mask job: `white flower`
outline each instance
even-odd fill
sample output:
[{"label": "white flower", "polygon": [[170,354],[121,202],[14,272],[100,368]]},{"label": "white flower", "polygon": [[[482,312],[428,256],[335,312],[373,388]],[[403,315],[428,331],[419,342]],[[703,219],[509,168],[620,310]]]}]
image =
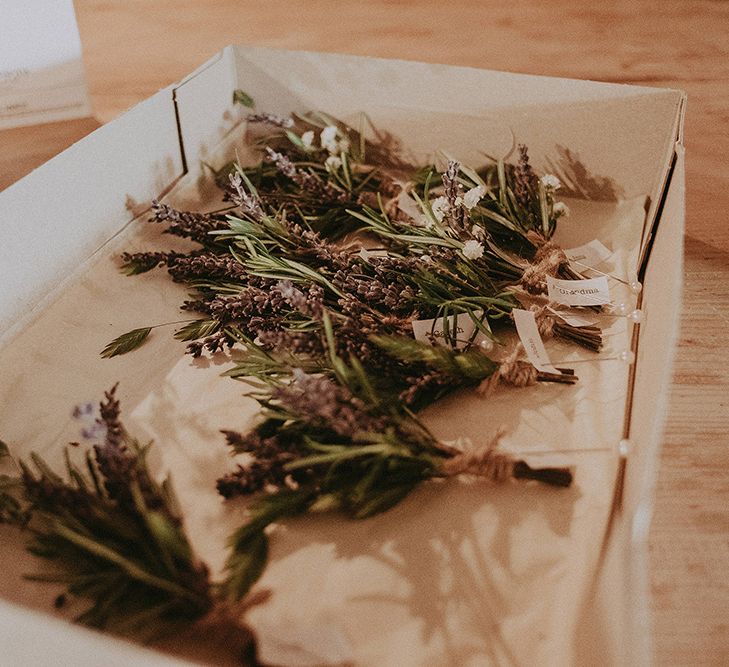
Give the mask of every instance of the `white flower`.
[{"label": "white flower", "polygon": [[426,263],[430,263],[432,260],[431,256],[427,254],[423,254],[420,256],[420,260]]},{"label": "white flower", "polygon": [[327,150],[330,154],[335,155],[348,151],[350,146],[349,140],[347,138],[337,139],[337,135],[339,131],[337,127],[333,125],[325,127],[320,134],[320,139],[321,147]]},{"label": "white flower", "polygon": [[570,213],[570,210],[568,206],[562,202],[555,202],[552,209],[555,216],[569,217]]},{"label": "white flower", "polygon": [[463,195],[463,203],[468,210],[472,209],[478,204],[479,200],[483,197],[485,193],[485,189],[483,185],[479,185],[470,189]]},{"label": "white flower", "polygon": [[333,125],[325,127],[321,132],[320,137],[321,147],[327,150],[331,153],[334,154],[338,153],[339,145],[337,138],[338,128]]},{"label": "white flower", "polygon": [[434,216],[438,222],[442,222],[446,212],[449,208],[447,199],[442,195],[431,202],[431,208]]},{"label": "white flower", "polygon": [[466,258],[474,260],[482,257],[484,253],[484,249],[483,245],[479,242],[475,240],[469,240],[464,243],[462,251],[463,254]]},{"label": "white flower", "polygon": [[336,170],[340,168],[342,164],[342,160],[338,157],[334,155],[330,155],[325,161],[325,165],[327,169],[332,170]]},{"label": "white flower", "polygon": [[552,190],[556,190],[560,188],[562,184],[558,177],[552,174],[547,174],[542,176],[540,180],[545,189]]},{"label": "white flower", "polygon": [[309,149],[313,146],[314,134],[315,133],[311,130],[304,132],[301,136],[301,140],[305,148]]},{"label": "white flower", "polygon": [[368,262],[372,256],[372,252],[371,254],[366,248],[362,247],[359,252],[358,254],[361,259],[366,262]]}]

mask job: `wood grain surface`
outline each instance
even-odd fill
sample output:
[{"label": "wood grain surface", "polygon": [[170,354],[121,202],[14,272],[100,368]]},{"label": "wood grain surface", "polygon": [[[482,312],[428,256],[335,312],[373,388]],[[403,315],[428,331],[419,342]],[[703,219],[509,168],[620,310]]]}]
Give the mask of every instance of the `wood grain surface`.
[{"label": "wood grain surface", "polygon": [[[263,3],[238,0],[76,0],[87,75],[96,118],[104,123],[161,88],[183,77],[226,44],[237,43],[403,58],[540,74],[684,89],[689,97],[686,131],[687,161],[687,222],[684,313],[650,543],[656,665],[729,665],[729,320],[729,1],[628,0],[593,3],[530,0],[378,1],[269,0]],[[0,132],[0,188],[4,187],[94,128],[94,121],[88,120]]]}]

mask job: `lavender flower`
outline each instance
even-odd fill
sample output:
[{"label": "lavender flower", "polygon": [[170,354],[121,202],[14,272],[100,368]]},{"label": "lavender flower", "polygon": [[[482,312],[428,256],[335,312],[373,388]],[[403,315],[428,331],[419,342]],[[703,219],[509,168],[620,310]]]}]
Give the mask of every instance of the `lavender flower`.
[{"label": "lavender flower", "polygon": [[209,235],[211,231],[227,229],[229,225],[224,216],[192,212],[183,212],[154,200],[152,204],[153,217],[149,220],[160,223],[165,222],[170,223],[165,232],[204,244],[210,241]]},{"label": "lavender flower", "polygon": [[277,284],[275,288],[289,305],[303,314],[317,319],[321,317],[323,309],[323,301],[324,291],[319,285],[311,284],[308,289],[308,294],[306,295],[289,281],[282,281]]},{"label": "lavender flower", "polygon": [[275,389],[272,393],[272,397],[293,413],[309,423],[332,431],[341,436],[352,438],[359,432],[378,432],[385,428],[387,420],[370,415],[361,400],[355,397],[345,388],[336,384],[327,377],[307,374],[300,369],[294,369],[293,380],[288,386]]},{"label": "lavender flower", "polygon": [[444,188],[444,195],[447,205],[445,208],[445,217],[452,228],[460,232],[464,230],[468,219],[468,214],[463,205],[463,200],[462,187],[458,180],[458,176],[460,169],[460,163],[454,160],[449,160],[447,168],[442,177]]},{"label": "lavender flower", "polygon": [[297,168],[288,156],[276,151],[266,146],[266,156],[268,161],[272,162],[281,173],[299,186],[302,190],[315,197],[324,198],[330,201],[348,202],[350,198],[348,193],[342,191],[310,172]]},{"label": "lavender flower", "polygon": [[528,150],[524,144],[518,145],[519,157],[516,167],[514,169],[514,194],[518,204],[527,212],[531,212],[535,205],[538,205],[538,197],[536,193],[538,189],[538,178],[531,166],[529,161]]},{"label": "lavender flower", "polygon": [[260,200],[256,195],[247,193],[244,187],[240,173],[236,171],[228,176],[232,190],[231,195],[231,199],[240,209],[244,214],[257,221],[261,221],[265,216]]},{"label": "lavender flower", "polygon": [[[217,481],[217,490],[225,499],[243,495],[249,495],[271,487],[280,488],[304,482],[308,477],[308,471],[302,469],[288,473],[285,469],[285,465],[303,454],[304,448],[296,438],[288,438],[275,435],[264,437],[256,430],[246,435],[234,431],[222,430],[228,444],[236,453],[247,453],[253,455],[254,460],[245,465],[238,465],[236,470],[225,475]],[[262,425],[265,430],[266,423]]]},{"label": "lavender flower", "polygon": [[291,118],[285,118],[271,113],[261,112],[257,113],[248,115],[246,119],[249,123],[260,123],[288,129],[292,128],[295,124]]},{"label": "lavender flower", "polygon": [[220,255],[210,252],[196,252],[185,256],[179,255],[170,260],[168,271],[176,282],[194,282],[202,279],[207,280],[221,279],[233,282],[246,278],[248,274],[244,266],[231,255]]}]

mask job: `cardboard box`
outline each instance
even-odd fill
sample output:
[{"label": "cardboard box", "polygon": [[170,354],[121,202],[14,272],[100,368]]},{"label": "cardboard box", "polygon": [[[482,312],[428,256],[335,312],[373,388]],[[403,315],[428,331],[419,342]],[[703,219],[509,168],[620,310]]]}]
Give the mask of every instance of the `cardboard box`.
[{"label": "cardboard box", "polygon": [[[140,223],[151,199],[165,193],[174,201],[207,201],[203,162],[219,162],[231,153],[241,129],[241,109],[232,106],[232,90],[244,89],[261,109],[279,114],[318,108],[345,119],[363,110],[419,155],[440,147],[471,163],[506,153],[515,138],[528,145],[533,161],[544,169],[559,158],[591,200],[573,199],[573,217],[559,229],[561,242],[575,246],[596,237],[612,245],[616,273],[637,268],[645,286],[639,298],[645,321],[631,332],[624,319],[612,325],[613,341],[637,351],[637,361],[630,369],[616,361],[580,363],[581,387],[575,394],[500,394],[485,405],[474,398],[445,402],[426,416],[438,433],[478,437],[498,418],[511,427],[506,447],[541,461],[565,460],[576,467],[576,488],[566,491],[462,484],[430,485],[384,516],[358,523],[326,518],[299,520],[275,538],[272,561],[261,583],[275,591],[272,600],[249,614],[261,638],[263,658],[286,664],[429,665],[536,664],[649,664],[650,642],[646,541],[678,320],[684,215],[683,94],[677,91],[528,76],[419,63],[230,46],[177,85],[169,87],[98,130],[0,194],[0,434],[21,456],[32,450],[58,461],[62,444],[76,436],[68,411],[120,380],[122,403],[138,427],[156,438],[160,468],[171,468],[196,547],[219,567],[222,538],[240,519],[204,491],[194,471],[204,468],[211,480],[226,458],[222,445],[217,458],[198,448],[219,429],[250,418],[250,405],[239,411],[241,386],[217,378],[218,368],[199,369],[180,359],[182,347],[159,335],[132,356],[104,362],[97,353],[112,337],[137,326],[175,319],[182,292],[160,276],[129,281],[115,270],[118,251],[148,245],[151,233]],[[0,552],[7,567],[0,576],[0,639],[12,664],[58,664],[58,656],[70,656],[77,665],[115,664],[163,664],[161,656],[47,617],[53,592],[18,578],[35,567],[15,533],[1,529]],[[161,647],[191,659],[213,659],[193,643]],[[632,298],[618,286],[617,298]]]}]

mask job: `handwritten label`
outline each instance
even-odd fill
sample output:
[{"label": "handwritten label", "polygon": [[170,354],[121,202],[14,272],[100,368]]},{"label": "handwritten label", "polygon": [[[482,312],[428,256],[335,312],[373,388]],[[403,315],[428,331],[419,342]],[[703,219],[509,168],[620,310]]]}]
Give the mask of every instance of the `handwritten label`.
[{"label": "handwritten label", "polygon": [[552,365],[537,326],[536,320],[533,312],[520,309],[513,309],[512,314],[519,337],[529,360],[539,371],[553,373],[559,373],[559,371]]},{"label": "handwritten label", "polygon": [[548,306],[548,310],[568,324],[574,327],[583,327],[592,326],[595,324],[595,320],[571,313],[568,313],[564,311],[554,309]]},{"label": "handwritten label", "polygon": [[602,305],[610,303],[610,299],[608,282],[606,276],[581,280],[562,280],[547,276],[548,295],[550,300],[557,303],[570,306],[591,306]]},{"label": "handwritten label", "polygon": [[[443,318],[423,320],[416,320],[411,323],[416,340],[450,347],[449,339],[456,339],[456,349],[463,349],[471,339],[477,327],[468,313],[462,313],[458,315],[446,318],[448,333],[444,332]],[[476,344],[488,338],[479,330],[474,340]],[[479,319],[482,315],[482,311],[474,311],[474,315]],[[482,323],[489,329],[488,322],[485,318]]]},{"label": "handwritten label", "polygon": [[588,267],[596,267],[606,261],[613,253],[602,244],[599,240],[595,239],[586,244],[570,249],[566,249],[565,253],[570,261],[577,263],[581,268]]},{"label": "handwritten label", "polygon": [[0,128],[62,120],[90,115],[90,111],[81,56],[81,45],[72,0],[33,0],[27,3],[14,0],[0,0],[1,33],[0,46]]}]

